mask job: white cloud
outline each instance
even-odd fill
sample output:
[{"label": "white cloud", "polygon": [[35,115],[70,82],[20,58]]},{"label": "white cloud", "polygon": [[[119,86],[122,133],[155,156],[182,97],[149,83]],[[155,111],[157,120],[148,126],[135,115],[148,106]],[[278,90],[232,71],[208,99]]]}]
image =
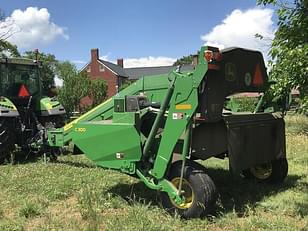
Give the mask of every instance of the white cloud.
[{"label": "white cloud", "polygon": [[[59,26],[52,22],[50,18],[50,14],[46,8],[29,7],[23,11],[19,9],[14,10],[10,16],[5,19],[1,26],[7,25],[8,28],[5,28],[5,30],[10,29],[13,33],[8,39],[8,41],[18,46],[18,48],[32,49],[40,46],[49,44],[59,37],[61,37],[68,41],[69,37],[66,33],[64,28]],[[0,28],[0,34],[3,34],[4,30],[3,32]]]},{"label": "white cloud", "polygon": [[109,53],[103,55],[99,57],[101,60],[110,61],[109,58],[111,54],[111,52],[107,52]]},{"label": "white cloud", "polygon": [[[220,48],[235,46],[247,48],[261,50],[265,56],[269,48],[270,41],[274,35],[274,24],[272,20],[273,10],[267,9],[254,8],[243,11],[236,9],[229,15],[218,25],[213,28],[210,32],[206,34],[201,36],[201,38],[205,43],[205,45],[217,46]],[[259,34],[265,37],[263,41],[255,37],[255,34]]]},{"label": "white cloud", "polygon": [[125,68],[134,67],[143,67],[160,66],[165,66],[172,65],[176,60],[176,59],[168,57],[158,56],[160,57],[156,57],[148,56],[150,57],[132,58],[125,58],[124,61],[124,66]]},{"label": "white cloud", "polygon": [[73,63],[77,65],[82,65],[88,63],[86,61],[80,60],[72,60],[71,63]]},{"label": "white cloud", "polygon": [[[173,64],[176,60],[176,59],[168,57],[160,56],[156,57],[150,56],[146,57],[134,58],[124,58],[123,60],[124,64],[124,68],[139,67],[144,67],[163,66],[168,66]],[[102,56],[100,56],[100,59],[103,60],[111,62],[115,64],[117,64],[117,61],[111,60],[109,58],[111,54],[109,51],[108,53]]]}]

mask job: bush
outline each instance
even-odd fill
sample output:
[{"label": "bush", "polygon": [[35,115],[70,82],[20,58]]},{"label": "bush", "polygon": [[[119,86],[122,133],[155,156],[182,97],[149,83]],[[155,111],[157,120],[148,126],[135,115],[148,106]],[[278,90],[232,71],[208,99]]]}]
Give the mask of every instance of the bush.
[{"label": "bush", "polygon": [[232,97],[227,104],[226,108],[234,112],[253,112],[258,102],[258,98],[252,97]]}]

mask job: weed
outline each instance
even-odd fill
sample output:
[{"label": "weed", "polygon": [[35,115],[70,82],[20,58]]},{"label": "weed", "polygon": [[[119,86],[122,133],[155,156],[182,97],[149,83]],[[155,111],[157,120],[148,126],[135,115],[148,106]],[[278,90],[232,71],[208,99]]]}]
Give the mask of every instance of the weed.
[{"label": "weed", "polygon": [[32,202],[27,202],[20,208],[19,212],[19,216],[21,217],[30,218],[40,215],[40,209],[37,204],[35,204]]}]

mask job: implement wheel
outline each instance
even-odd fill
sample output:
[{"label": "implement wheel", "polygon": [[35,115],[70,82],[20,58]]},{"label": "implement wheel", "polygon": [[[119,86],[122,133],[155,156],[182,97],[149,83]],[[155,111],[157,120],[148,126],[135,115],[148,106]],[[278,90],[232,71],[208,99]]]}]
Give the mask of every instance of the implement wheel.
[{"label": "implement wheel", "polygon": [[15,136],[12,132],[12,119],[8,118],[1,118],[0,116],[0,163],[4,163],[3,162],[6,158],[10,156],[10,153],[14,150],[15,146]]},{"label": "implement wheel", "polygon": [[[161,193],[162,204],[165,209],[172,214],[177,214],[184,218],[198,218],[207,214],[212,211],[216,201],[217,196],[216,192],[216,188],[213,182],[209,176],[205,173],[204,168],[195,162],[187,160],[184,169],[182,183],[182,194],[180,194],[184,197],[184,201],[182,204],[178,204],[165,193]],[[178,189],[180,184],[181,178],[181,171],[182,161],[178,161],[173,163],[169,171],[168,178],[173,185]]]},{"label": "implement wheel", "polygon": [[255,179],[260,182],[280,183],[284,180],[287,175],[288,171],[288,164],[287,159],[283,158],[281,158],[272,161],[268,163],[257,165],[248,169],[247,169],[242,172],[243,174],[246,178]]}]

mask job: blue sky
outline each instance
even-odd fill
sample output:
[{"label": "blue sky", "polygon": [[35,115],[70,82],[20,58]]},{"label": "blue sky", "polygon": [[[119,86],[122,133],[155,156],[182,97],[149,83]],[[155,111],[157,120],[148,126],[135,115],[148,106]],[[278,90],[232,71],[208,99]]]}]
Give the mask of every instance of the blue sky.
[{"label": "blue sky", "polygon": [[[139,66],[144,62],[148,65],[166,65],[177,58],[194,52],[202,45],[207,42],[214,43],[223,47],[242,44],[247,47],[257,49],[259,45],[246,41],[255,39],[250,36],[256,32],[264,34],[270,38],[274,30],[274,21],[273,11],[263,8],[256,9],[256,0],[218,0],[214,1],[196,0],[187,1],[181,0],[164,0],[148,1],[144,0],[116,1],[89,0],[85,1],[60,0],[49,1],[45,0],[35,1],[2,0],[0,8],[4,10],[7,20],[12,19],[19,25],[17,31],[9,40],[17,45],[21,51],[37,48],[44,52],[51,53],[61,60],[69,60],[76,63],[79,68],[89,59],[90,48],[99,48],[101,57],[113,61],[119,58],[124,58],[124,65],[131,66]],[[30,12],[29,7],[34,7]],[[260,45],[261,50],[265,45]]]}]

